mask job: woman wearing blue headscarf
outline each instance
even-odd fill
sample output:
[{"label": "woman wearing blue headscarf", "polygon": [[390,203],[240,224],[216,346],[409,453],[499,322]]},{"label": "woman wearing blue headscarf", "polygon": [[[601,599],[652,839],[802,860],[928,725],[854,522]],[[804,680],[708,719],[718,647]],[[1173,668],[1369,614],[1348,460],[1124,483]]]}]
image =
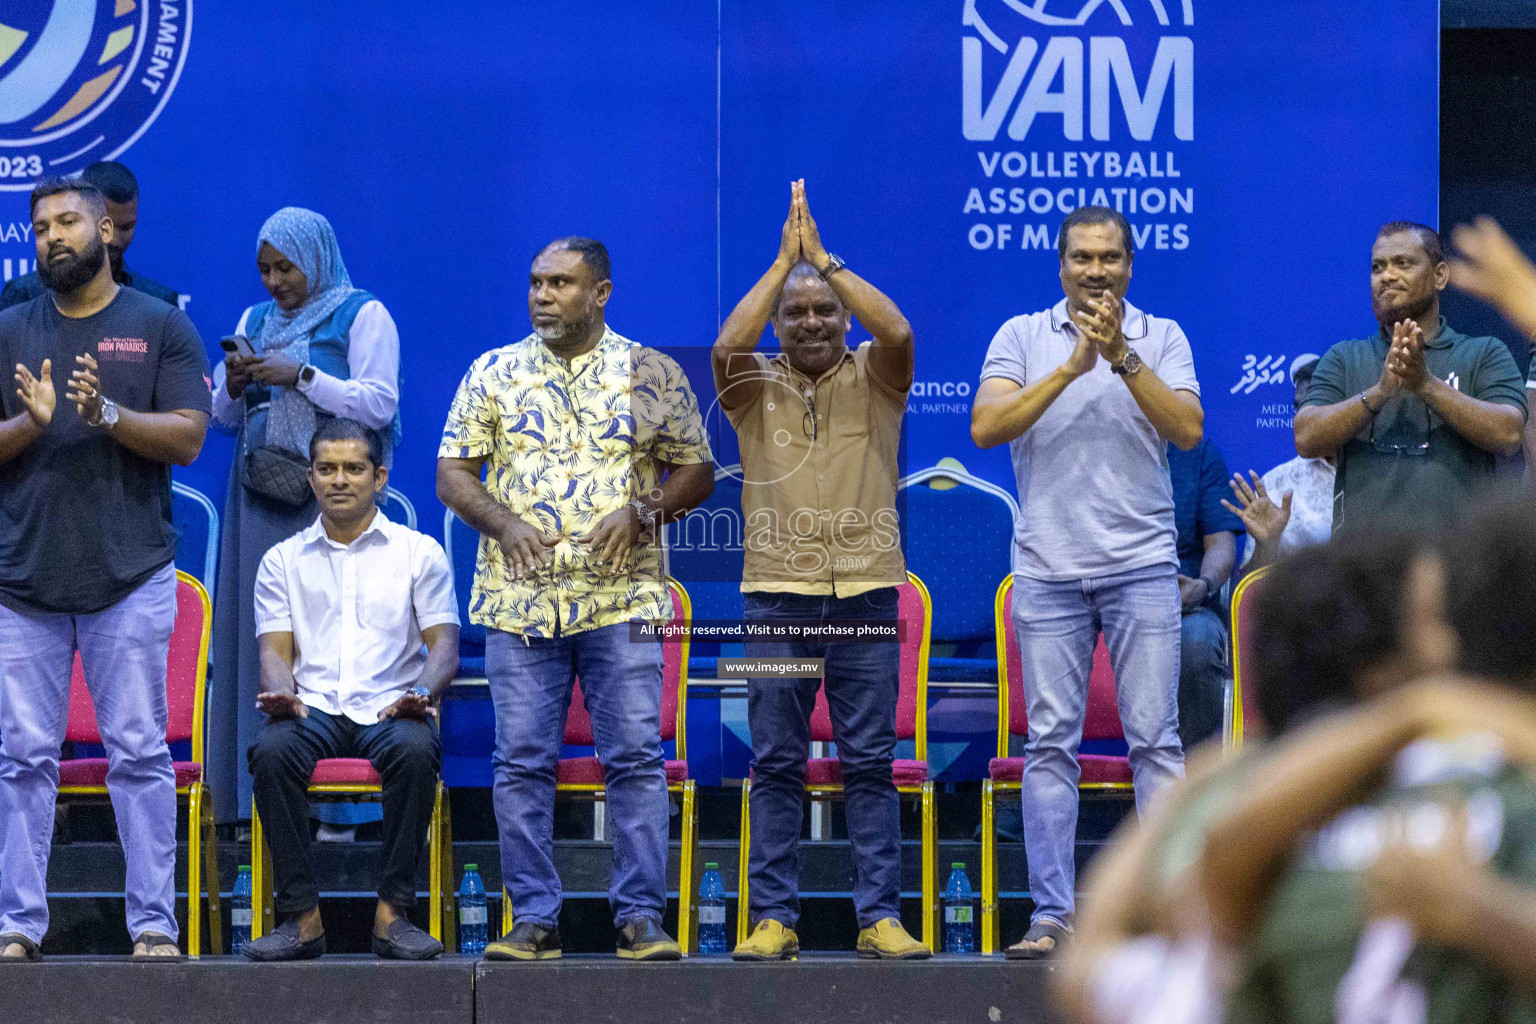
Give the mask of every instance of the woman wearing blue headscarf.
[{"label": "woman wearing blue headscarf", "polygon": [[225,504],[214,606],[210,730],[207,761],[220,822],[246,817],[250,803],[250,780],[243,755],[254,740],[262,718],[254,703],[260,687],[258,643],[254,631],[254,585],[260,563],[268,548],[314,523],[319,511],[304,476],[310,439],[322,418],[338,416],[357,420],[382,433],[387,465],[399,438],[399,337],[390,313],[371,294],[353,287],[331,226],[323,215],[289,206],[278,211],[261,227],[256,264],[271,300],[246,308],[234,333],[247,337],[254,355],[229,354],[214,372],[213,423],[238,438]]}]

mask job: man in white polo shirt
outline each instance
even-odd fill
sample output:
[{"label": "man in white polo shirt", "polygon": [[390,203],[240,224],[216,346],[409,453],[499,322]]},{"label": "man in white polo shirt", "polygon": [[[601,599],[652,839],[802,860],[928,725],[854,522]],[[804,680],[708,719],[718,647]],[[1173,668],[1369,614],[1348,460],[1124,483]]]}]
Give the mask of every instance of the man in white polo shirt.
[{"label": "man in white polo shirt", "polygon": [[260,961],[318,958],[326,949],[310,855],[308,783],[319,759],[367,757],[383,781],[383,850],[372,946],[379,957],[426,960],[442,952],[443,946],[406,919],[415,901],[416,871],[432,811],[440,762],[435,703],[457,671],[459,624],[449,564],[437,541],[387,519],[375,504],[388,479],[378,434],[354,420],[337,418],[321,424],[311,440],[309,479],[322,513],[314,524],[267,551],[256,579],[256,627],[260,643],[261,687],[257,706],[270,717],[249,752],[254,795],[271,851],[277,886],[275,910],[284,920],[273,932],[244,946],[246,956]]},{"label": "man in white polo shirt", "polygon": [[1021,651],[1029,727],[1023,782],[1024,836],[1034,910],[1026,937],[1006,952],[1011,959],[1050,955],[1070,932],[1074,907],[1074,857],[1080,771],[1077,759],[1094,648],[1101,629],[1110,652],[1139,811],[1144,811],[1157,790],[1183,774],[1176,701],[1181,634],[1174,506],[1166,443],[1188,451],[1202,440],[1203,416],[1189,343],[1176,323],[1144,313],[1123,300],[1131,278],[1134,238],[1123,216],[1107,207],[1083,207],[1064,219],[1058,243],[1064,300],[1048,310],[1012,318],[1001,327],[989,347],[973,409],[972,437],[983,449],[1009,442],[1020,496],[1013,551],[1013,624]]}]

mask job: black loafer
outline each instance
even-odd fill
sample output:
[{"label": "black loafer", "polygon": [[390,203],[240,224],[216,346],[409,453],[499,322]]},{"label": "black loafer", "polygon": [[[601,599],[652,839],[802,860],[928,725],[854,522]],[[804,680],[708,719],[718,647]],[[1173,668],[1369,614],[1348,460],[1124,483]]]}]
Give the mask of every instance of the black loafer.
[{"label": "black loafer", "polygon": [[245,957],[262,962],[281,962],[320,958],[326,951],[326,939],[324,933],[309,942],[300,942],[298,917],[294,916],[281,924],[271,933],[246,943],[242,950]]},{"label": "black loafer", "polygon": [[375,934],[372,938],[372,952],[380,958],[419,961],[435,958],[445,950],[443,944],[405,919],[397,917],[388,927],[387,937],[380,937]]},{"label": "black loafer", "polygon": [[659,922],[649,917],[640,917],[627,922],[621,930],[616,952],[618,958],[645,961],[676,961],[681,959],[681,948],[662,928]]}]

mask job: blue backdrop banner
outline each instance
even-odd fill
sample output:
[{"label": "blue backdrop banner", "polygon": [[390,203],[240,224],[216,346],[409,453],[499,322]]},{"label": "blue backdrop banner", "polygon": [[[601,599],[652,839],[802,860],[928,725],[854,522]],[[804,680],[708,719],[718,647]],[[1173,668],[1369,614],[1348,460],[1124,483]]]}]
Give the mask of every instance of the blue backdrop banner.
[{"label": "blue backdrop banner", "polygon": [[[1291,455],[1289,371],[1299,356],[1371,330],[1366,256],[1377,225],[1398,217],[1435,223],[1437,196],[1438,9],[1435,0],[1235,3],[1200,0],[910,0],[880,4],[574,1],[551,7],[487,1],[215,4],[200,0],[13,0],[0,18],[0,268],[10,278],[34,261],[25,191],[36,178],[116,155],[139,175],[144,196],[131,265],[179,290],[212,351],[246,306],[264,298],[254,261],[258,225],[280,205],[308,205],[332,219],[356,283],[382,298],[400,325],[406,388],[395,483],[417,504],[425,529],[441,529],[432,483],[436,442],[453,388],[475,354],[528,333],[524,277],[535,249],[557,234],[590,233],[611,246],[616,282],[609,320],[620,332],[657,346],[708,346],[721,319],[772,259],[793,178],[802,177],[829,248],[897,300],[915,326],[920,358],[907,427],[909,470],[953,455],[981,476],[1011,486],[1005,452],[977,452],[968,436],[968,411],[986,344],[1004,319],[1058,299],[1054,242],[1061,216],[1084,202],[1113,204],[1131,219],[1139,249],[1131,300],[1184,326],[1193,344],[1211,433],[1234,466],[1263,469]],[[221,497],[231,446],[219,438],[180,479]]]}]

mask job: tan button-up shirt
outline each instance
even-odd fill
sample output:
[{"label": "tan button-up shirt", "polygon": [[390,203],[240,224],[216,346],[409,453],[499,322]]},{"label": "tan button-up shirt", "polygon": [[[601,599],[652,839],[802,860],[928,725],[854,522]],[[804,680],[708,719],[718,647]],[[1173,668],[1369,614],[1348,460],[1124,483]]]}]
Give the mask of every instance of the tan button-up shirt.
[{"label": "tan button-up shirt", "polygon": [[744,481],[745,551],[742,590],[848,597],[906,581],[896,497],[899,438],[908,390],[891,387],[869,369],[870,341],[847,353],[839,364],[814,381],[791,368],[785,355],[742,354],[733,358],[754,360],[760,385],[754,397],[736,406],[729,405],[731,383],[716,369],[716,385],[723,395],[722,407],[738,435]]}]

